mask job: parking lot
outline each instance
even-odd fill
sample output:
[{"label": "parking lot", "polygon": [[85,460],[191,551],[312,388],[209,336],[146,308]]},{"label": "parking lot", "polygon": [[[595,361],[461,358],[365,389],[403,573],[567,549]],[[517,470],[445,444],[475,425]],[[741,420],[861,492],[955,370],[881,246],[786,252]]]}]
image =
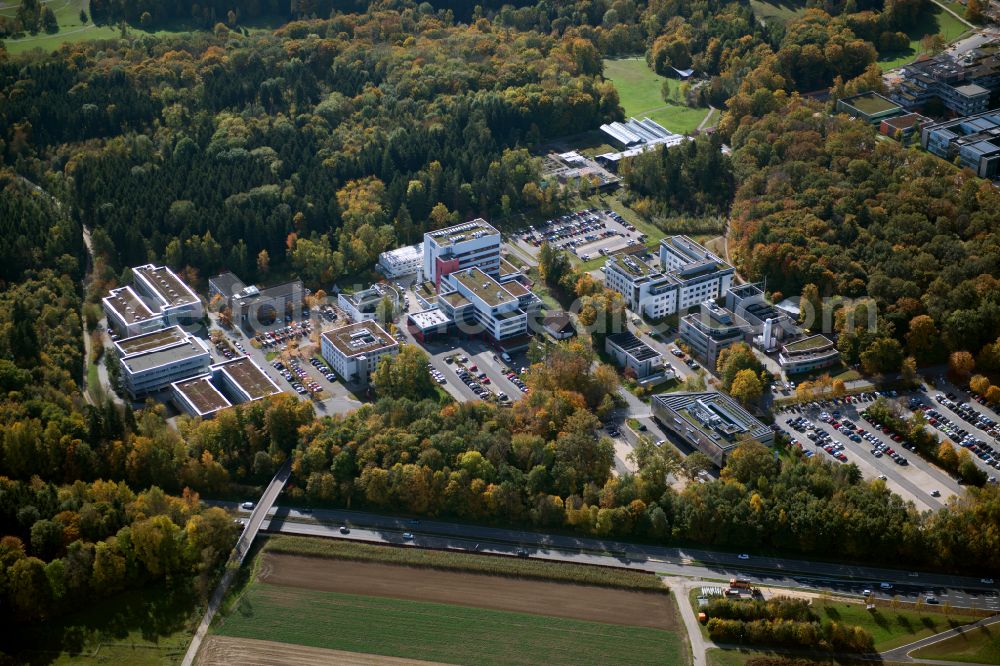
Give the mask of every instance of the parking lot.
[{"label": "parking lot", "polygon": [[[339,323],[340,315],[329,305],[315,311],[304,310],[299,322],[290,317],[275,323],[250,336],[237,328],[224,330],[223,349],[228,346],[230,351],[248,356],[282,389],[305,400],[311,400],[319,413],[343,413],[358,408],[361,404],[338,378],[330,372],[321,372],[321,368],[329,369],[321,360],[303,355],[300,359],[293,348],[310,346],[313,331],[317,329],[321,331],[333,328]],[[282,352],[292,351],[288,359],[281,358]],[[224,356],[224,352],[216,349],[220,356]],[[269,360],[268,353],[276,355]]]},{"label": "parking lot", "polygon": [[820,456],[834,462],[856,464],[865,479],[881,478],[895,492],[905,499],[913,501],[918,509],[938,509],[944,506],[949,496],[962,494],[962,488],[952,477],[903,447],[903,442],[894,441],[890,435],[865,420],[860,414],[874,399],[873,394],[867,394],[859,402],[827,401],[803,407],[787,408],[778,415],[777,422],[788,436],[795,440],[807,457]]},{"label": "parking lot", "polygon": [[604,255],[612,254],[629,246],[644,243],[646,236],[612,210],[601,210],[592,208],[552,219],[538,226],[531,226],[516,238],[517,245],[535,257],[542,243],[547,242],[555,248],[569,251],[584,261]]},{"label": "parking lot", "polygon": [[947,439],[969,451],[977,465],[991,478],[997,479],[1000,467],[1000,419],[995,412],[977,402],[966,392],[950,385],[942,388],[946,393],[932,389],[924,394],[920,404],[910,405],[908,401],[900,401],[907,416],[915,409],[921,409],[928,420],[928,428],[936,431],[940,439]]}]

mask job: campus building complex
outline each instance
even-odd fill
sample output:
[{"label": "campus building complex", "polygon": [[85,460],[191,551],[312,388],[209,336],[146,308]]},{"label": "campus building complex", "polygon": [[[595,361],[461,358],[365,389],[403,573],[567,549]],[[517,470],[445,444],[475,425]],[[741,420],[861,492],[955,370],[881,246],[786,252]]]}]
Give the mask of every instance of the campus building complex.
[{"label": "campus building complex", "polygon": [[333,370],[346,381],[367,385],[381,360],[388,356],[395,356],[399,350],[399,343],[374,321],[363,321],[349,324],[323,333],[321,337],[321,354]]},{"label": "campus building complex", "polygon": [[961,165],[975,171],[979,177],[993,179],[1000,177],[1000,108],[980,114],[925,126],[921,132],[921,146],[930,152],[944,159],[952,160],[957,156]]},{"label": "campus building complex", "polygon": [[774,432],[727,395],[717,392],[681,392],[656,395],[651,399],[652,415],[665,427],[678,437],[708,456],[716,465],[722,467],[733,450],[744,440],[755,440],[768,445],[774,441]]},{"label": "campus building complex", "polygon": [[167,388],[174,382],[203,374],[207,371],[211,360],[211,354],[203,341],[185,332],[178,326],[167,328],[119,340],[115,344],[119,357],[121,376],[125,387],[134,399]]},{"label": "campus building complex", "polygon": [[752,330],[751,325],[741,317],[709,300],[701,304],[700,312],[689,314],[679,320],[679,335],[689,346],[693,354],[698,357],[709,367],[715,369],[720,351],[740,342],[750,341]]},{"label": "campus building complex", "polygon": [[168,267],[149,264],[132,268],[133,285],[112,290],[101,302],[111,328],[120,336],[129,337],[160,329],[166,326],[194,322],[204,317],[204,307],[197,295]]},{"label": "campus building complex", "polygon": [[497,276],[500,271],[500,256],[501,238],[500,233],[483,219],[478,218],[466,223],[440,230],[429,232],[424,235],[423,250],[423,277],[439,287],[444,277],[453,272],[477,267],[489,275]]},{"label": "campus building complex", "polygon": [[1000,88],[1000,55],[981,51],[977,49],[959,59],[944,54],[911,63],[902,68],[902,82],[890,93],[890,97],[908,110],[923,108],[933,101],[939,103],[946,109],[956,115],[965,116],[984,112],[988,107],[990,96]]},{"label": "campus building complex", "polygon": [[659,249],[659,267],[654,268],[638,257],[630,255],[610,257],[605,266],[605,286],[623,295],[627,306],[633,311],[655,319],[681,311],[706,300],[720,297],[732,284],[734,269],[707,249],[686,236],[674,236],[662,239]]},{"label": "campus building complex", "polygon": [[437,306],[465,333],[483,332],[494,342],[500,343],[518,338],[526,338],[528,331],[528,311],[537,306],[538,298],[518,281],[514,280],[502,284],[478,267],[449,273],[443,285]]}]

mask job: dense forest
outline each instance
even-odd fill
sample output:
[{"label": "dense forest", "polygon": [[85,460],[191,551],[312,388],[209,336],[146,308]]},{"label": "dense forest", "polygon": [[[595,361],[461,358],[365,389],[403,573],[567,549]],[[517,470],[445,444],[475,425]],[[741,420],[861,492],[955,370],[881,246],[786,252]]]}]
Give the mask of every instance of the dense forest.
[{"label": "dense forest", "polygon": [[864,359],[865,351],[878,350],[878,356],[892,362],[875,370],[899,370],[904,345],[918,363],[943,362],[948,350],[966,350],[977,353],[1000,336],[1000,294],[996,277],[1000,272],[1000,193],[986,182],[935,157],[888,141],[879,141],[873,127],[821,113],[815,104],[794,99],[779,111],[745,123],[733,134],[733,164],[739,187],[731,213],[730,235],[735,260],[748,280],[767,276],[769,289],[796,296],[807,287],[818,297],[873,298],[877,304],[879,331],[874,335],[861,330],[841,336],[840,347],[852,362]]}]

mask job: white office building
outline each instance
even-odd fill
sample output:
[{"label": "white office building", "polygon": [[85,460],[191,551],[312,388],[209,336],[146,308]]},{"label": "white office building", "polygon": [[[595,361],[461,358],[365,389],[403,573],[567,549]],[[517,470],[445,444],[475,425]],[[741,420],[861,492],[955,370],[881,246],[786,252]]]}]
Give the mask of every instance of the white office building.
[{"label": "white office building", "polygon": [[159,312],[154,312],[138,295],[129,285],[110,291],[108,296],[102,299],[102,305],[110,326],[122,337],[132,337],[163,328],[163,318]]},{"label": "white office building", "polygon": [[414,245],[406,246],[384,252],[379,255],[378,268],[386,277],[393,279],[417,273],[423,268],[424,243],[419,243]]},{"label": "white office building", "polygon": [[321,339],[321,354],[333,370],[346,381],[367,385],[381,360],[388,356],[395,356],[399,350],[399,343],[374,321],[366,321],[349,324],[323,333]]},{"label": "white office building", "polygon": [[682,311],[709,299],[716,299],[724,295],[732,284],[734,273],[733,267],[698,243],[686,236],[679,235],[665,238],[660,242],[659,255],[663,270],[677,283],[677,311]]},{"label": "white office building", "polygon": [[160,313],[167,326],[179,322],[196,321],[204,317],[204,307],[197,295],[168,267],[148,264],[132,268],[133,282],[136,291],[143,297],[151,300],[154,311]]},{"label": "white office building", "polygon": [[605,266],[604,279],[606,287],[623,295],[627,308],[652,319],[659,319],[676,311],[677,292],[675,283],[664,272],[652,267],[640,258],[632,255],[618,255],[608,259]]},{"label": "white office building", "polygon": [[442,293],[438,301],[438,307],[456,324],[460,331],[473,334],[481,332],[493,341],[499,343],[528,335],[528,311],[536,307],[539,301],[535,295],[515,279],[502,284],[478,267],[448,273],[442,286]]},{"label": "white office building", "polygon": [[628,309],[655,320],[687,309],[704,301],[720,297],[732,284],[734,269],[721,259],[686,236],[673,236],[661,240],[659,253],[660,267],[653,267],[636,255],[621,255],[610,257],[605,266],[605,286],[623,295]]},{"label": "white office building", "polygon": [[133,397],[140,397],[169,387],[172,383],[206,373],[211,361],[211,355],[207,346],[202,340],[186,333],[176,325],[168,328],[120,340],[115,343],[118,354],[122,378],[126,388]]},{"label": "white office building", "polygon": [[376,320],[379,315],[379,305],[388,297],[394,308],[398,309],[400,297],[394,289],[376,283],[370,288],[351,293],[341,292],[338,296],[338,306],[355,322]]},{"label": "white office building", "polygon": [[425,233],[423,245],[423,273],[424,279],[432,282],[439,287],[443,278],[453,272],[475,267],[492,276],[497,276],[500,272],[500,256],[501,238],[500,233],[483,219],[477,219],[445,229]]}]

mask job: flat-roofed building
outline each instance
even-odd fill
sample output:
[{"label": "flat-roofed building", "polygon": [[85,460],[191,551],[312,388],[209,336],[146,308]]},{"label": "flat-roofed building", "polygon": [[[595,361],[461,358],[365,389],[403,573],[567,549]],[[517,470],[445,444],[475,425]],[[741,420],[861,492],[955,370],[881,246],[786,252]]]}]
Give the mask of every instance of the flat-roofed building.
[{"label": "flat-roofed building", "polygon": [[246,356],[239,356],[232,359],[210,366],[212,379],[234,403],[244,403],[258,400],[281,393],[281,388],[269,377],[265,371],[250,358]]},{"label": "flat-roofed building", "polygon": [[677,436],[706,455],[718,466],[723,467],[730,453],[744,440],[754,440],[770,445],[774,440],[774,432],[729,396],[719,392],[709,391],[705,392],[681,392],[656,395],[651,400],[652,413],[657,421]]},{"label": "flat-roofed building", "polygon": [[123,337],[130,337],[157,330],[164,327],[163,318],[159,312],[153,312],[129,285],[110,291],[108,296],[102,299],[102,305],[108,321],[113,330]]},{"label": "flat-roofed building", "polygon": [[502,284],[478,267],[449,273],[442,287],[443,292],[439,298],[438,305],[447,316],[451,318],[462,332],[472,334],[483,332],[494,342],[498,343],[526,337],[528,333],[528,311],[537,307],[538,299],[534,294],[517,281],[512,281]]},{"label": "flat-roofed building", "polygon": [[699,244],[686,236],[670,236],[661,241],[659,251],[660,267],[652,267],[640,257],[626,254],[610,257],[605,265],[604,278],[605,286],[623,295],[628,308],[649,318],[658,319],[684,310],[703,301],[720,297],[733,282],[734,268]]},{"label": "flat-roofed building", "polygon": [[705,300],[720,298],[732,283],[735,271],[730,265],[700,244],[685,235],[676,235],[662,239],[659,248],[659,258],[664,270],[677,285],[676,311],[682,311]]},{"label": "flat-roofed building", "polygon": [[174,401],[178,408],[190,415],[205,418],[212,416],[219,411],[233,405],[213,384],[211,380],[211,375],[201,375],[194,378],[173,382],[171,386]]},{"label": "flat-roofed building", "polygon": [[927,125],[921,131],[921,146],[930,152],[944,159],[951,161],[957,156],[961,165],[974,170],[979,177],[993,179],[1000,177],[1000,108],[980,114]]},{"label": "flat-roofed building", "polygon": [[906,114],[882,120],[879,126],[879,131],[882,135],[899,140],[906,144],[912,136],[920,137],[921,129],[925,126],[931,124],[932,120],[920,114],[911,112]]},{"label": "flat-roofed building", "polygon": [[436,307],[407,315],[407,329],[419,341],[423,342],[446,335],[449,331],[453,323],[452,319],[445,314],[440,308]]},{"label": "flat-roofed building", "polygon": [[920,109],[936,98],[948,111],[961,116],[972,115],[986,111],[992,94],[1000,88],[1000,54],[980,49],[974,49],[958,58],[946,53],[915,61],[904,66],[901,71],[901,80],[890,93],[890,97],[908,110]]},{"label": "flat-roofed building", "polygon": [[783,371],[788,374],[797,374],[832,366],[840,362],[840,354],[831,340],[820,334],[816,334],[785,344],[779,353],[778,360]]},{"label": "flat-roofed building", "polygon": [[120,357],[121,376],[125,387],[133,397],[139,397],[168,387],[174,382],[206,373],[211,361],[211,355],[207,346],[204,342],[175,326],[170,328],[120,340],[116,344]]},{"label": "flat-roofed building", "polygon": [[197,295],[168,267],[149,264],[132,268],[133,283],[136,290],[140,295],[151,300],[154,305],[152,309],[162,316],[166,325],[198,321],[204,316],[204,307]]},{"label": "flat-roofed building", "polygon": [[663,356],[651,348],[629,331],[624,331],[619,333],[608,335],[605,340],[605,351],[612,356],[617,364],[624,369],[631,369],[639,380],[662,373],[664,369]]},{"label": "flat-roofed building", "polygon": [[379,315],[378,309],[383,300],[388,298],[393,305],[394,309],[399,307],[399,295],[394,289],[376,284],[369,288],[351,293],[341,292],[338,296],[338,306],[350,316],[351,320],[357,322],[375,320]]},{"label": "flat-roofed building", "polygon": [[722,350],[741,342],[748,342],[752,335],[752,327],[747,321],[730,311],[717,305],[711,301],[706,301],[702,304],[699,312],[686,315],[680,319],[678,331],[682,339],[687,343],[694,354],[710,368],[716,367],[719,354]]},{"label": "flat-roofed building", "polygon": [[321,337],[321,354],[333,370],[346,381],[353,381],[365,385],[369,384],[372,375],[383,358],[396,355],[399,350],[399,343],[374,321],[366,321],[346,325],[323,333]]},{"label": "flat-roofed building", "polygon": [[455,271],[477,268],[492,276],[498,276],[500,271],[501,234],[481,217],[468,222],[448,228],[425,233],[423,245],[423,277],[439,287],[444,277]]},{"label": "flat-roofed building", "polygon": [[639,257],[625,254],[610,257],[605,264],[604,281],[606,287],[621,294],[624,298],[626,306],[633,311],[653,319],[659,319],[676,311],[677,306],[676,301],[677,295],[676,284],[662,271],[649,265]]},{"label": "flat-roofed building", "polygon": [[726,308],[747,322],[752,328],[754,336],[752,341],[754,345],[768,352],[776,350],[781,340],[798,334],[798,328],[788,313],[767,301],[761,288],[755,284],[748,283],[740,285],[732,285],[726,292]]},{"label": "flat-roofed building", "polygon": [[262,289],[257,286],[248,286],[232,297],[230,304],[233,322],[245,330],[252,331],[260,327],[265,328],[283,320],[287,316],[298,318],[303,307],[305,296],[311,292],[303,286],[302,280],[294,280],[285,283]]},{"label": "flat-roofed building", "polygon": [[386,277],[393,279],[418,273],[422,270],[424,246],[422,242],[414,245],[406,246],[384,252],[379,255],[378,268]]},{"label": "flat-roofed building", "polygon": [[208,280],[210,297],[219,296],[228,304],[231,298],[245,289],[247,285],[233,272],[225,272],[210,278]]},{"label": "flat-roofed building", "polygon": [[839,99],[836,105],[836,110],[874,125],[878,126],[882,120],[903,114],[904,110],[899,104],[877,93],[868,91],[851,97]]},{"label": "flat-roofed building", "polygon": [[119,357],[146,352],[180,343],[186,339],[187,335],[178,325],[169,327],[118,340],[114,344]]}]

